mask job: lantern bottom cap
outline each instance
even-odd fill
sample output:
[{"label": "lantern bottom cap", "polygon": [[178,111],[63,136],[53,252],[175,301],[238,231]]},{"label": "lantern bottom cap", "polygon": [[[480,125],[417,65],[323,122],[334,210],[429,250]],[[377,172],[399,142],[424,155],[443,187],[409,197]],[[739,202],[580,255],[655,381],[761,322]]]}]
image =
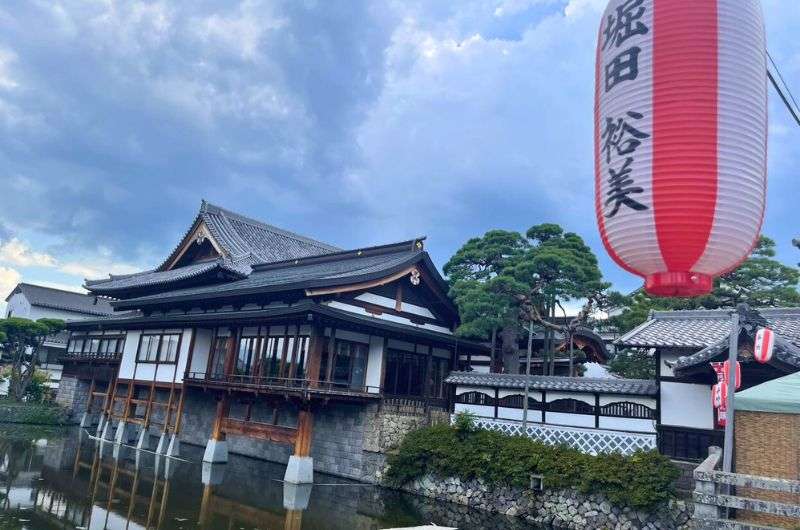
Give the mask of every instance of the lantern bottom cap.
[{"label": "lantern bottom cap", "polygon": [[691,272],[673,272],[671,271],[652,274],[645,276],[645,290],[649,295],[664,297],[691,297],[703,295],[710,293],[713,287],[713,277],[707,274]]}]

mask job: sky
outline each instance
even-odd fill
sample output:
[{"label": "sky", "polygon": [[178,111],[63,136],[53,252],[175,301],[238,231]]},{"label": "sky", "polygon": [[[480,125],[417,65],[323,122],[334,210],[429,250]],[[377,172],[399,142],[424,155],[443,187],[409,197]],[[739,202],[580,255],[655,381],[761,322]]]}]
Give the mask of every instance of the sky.
[{"label": "sky", "polygon": [[[202,199],[347,249],[428,235],[427,248],[439,267],[469,238],[496,228],[524,231],[532,225],[552,221],[583,236],[598,255],[603,273],[616,289],[629,292],[642,282],[610,261],[598,237],[593,204],[593,111],[595,40],[604,0],[220,1],[13,0],[0,3],[0,300],[21,280],[72,289],[80,288],[84,279],[153,268],[172,250],[194,218]],[[800,254],[791,244],[799,183],[800,131],[770,88],[769,185],[764,233],[777,240],[780,260],[795,265]],[[800,96],[800,3],[787,0],[764,0],[768,47],[789,86]]]}]

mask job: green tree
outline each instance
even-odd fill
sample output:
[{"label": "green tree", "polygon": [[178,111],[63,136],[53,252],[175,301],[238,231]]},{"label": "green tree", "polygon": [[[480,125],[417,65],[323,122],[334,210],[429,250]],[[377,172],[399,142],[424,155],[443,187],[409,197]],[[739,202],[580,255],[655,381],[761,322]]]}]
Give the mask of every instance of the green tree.
[{"label": "green tree", "polygon": [[0,337],[2,341],[0,345],[4,357],[9,363],[9,397],[18,402],[24,399],[36,376],[40,350],[47,336],[63,330],[65,326],[63,320],[51,319],[40,319],[36,321],[15,317],[0,320]]},{"label": "green tree", "polygon": [[800,272],[797,268],[785,265],[775,259],[775,241],[765,236],[761,236],[749,257],[739,267],[715,280],[713,290],[710,294],[694,298],[664,298],[652,297],[639,290],[626,297],[619,299],[619,306],[623,307],[622,313],[611,319],[620,332],[626,332],[644,322],[647,318],[650,311],[657,310],[701,309],[715,309],[725,307],[734,307],[740,303],[746,303],[754,307],[787,307],[800,306],[800,294],[797,289],[800,278]]},{"label": "green tree", "polygon": [[566,326],[555,324],[556,309],[571,300],[589,299],[588,308],[579,315],[578,321],[585,321],[593,304],[599,299],[606,287],[592,251],[577,234],[566,232],[557,224],[540,224],[530,228],[524,237],[516,232],[496,230],[487,232],[483,237],[470,239],[443,267],[452,287],[451,292],[461,312],[462,324],[458,331],[462,335],[482,339],[499,337],[502,343],[503,363],[506,372],[517,373],[519,366],[517,355],[520,334],[531,322],[546,328],[548,336],[545,346],[552,364],[554,346],[553,333],[558,330],[568,335],[579,325],[577,321]]},{"label": "green tree", "polygon": [[527,251],[528,244],[519,233],[501,230],[493,230],[478,238],[468,240],[443,267],[451,286],[451,294],[460,310],[461,324],[457,331],[459,335],[480,340],[492,338],[492,368],[497,368],[496,347],[497,337],[501,339],[504,358],[510,357],[510,352],[516,352],[519,328],[518,323],[518,302],[509,292],[507,285],[509,279],[503,273]]},{"label": "green tree", "polygon": [[608,364],[608,371],[623,378],[632,379],[654,379],[656,374],[656,366],[654,357],[644,350],[624,350],[617,353],[613,359]]}]

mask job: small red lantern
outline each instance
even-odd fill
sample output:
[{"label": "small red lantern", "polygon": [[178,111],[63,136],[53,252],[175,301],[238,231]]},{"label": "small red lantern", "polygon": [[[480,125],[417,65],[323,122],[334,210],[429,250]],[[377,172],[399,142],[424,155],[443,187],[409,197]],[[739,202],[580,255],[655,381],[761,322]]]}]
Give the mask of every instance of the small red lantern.
[{"label": "small red lantern", "polygon": [[718,409],[726,405],[727,401],[727,385],[723,383],[717,383],[712,386],[712,403],[713,407]]},{"label": "small red lantern", "polygon": [[768,363],[772,357],[774,346],[774,332],[768,328],[759,328],[756,333],[754,345],[754,357],[756,361],[762,364]]},{"label": "small red lantern", "polygon": [[595,105],[595,204],[600,233],[608,253],[621,267],[644,278],[646,292],[660,296],[694,296],[711,292],[714,277],[736,268],[748,255],[759,236],[765,206],[767,121],[766,49],[762,14],[759,0],[611,0],[602,18],[597,49]]}]

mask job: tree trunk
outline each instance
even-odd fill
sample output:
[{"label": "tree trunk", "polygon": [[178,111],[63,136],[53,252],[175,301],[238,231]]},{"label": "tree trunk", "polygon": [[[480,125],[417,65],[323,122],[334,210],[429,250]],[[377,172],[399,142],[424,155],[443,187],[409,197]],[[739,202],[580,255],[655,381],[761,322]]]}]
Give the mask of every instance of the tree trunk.
[{"label": "tree trunk", "polygon": [[514,374],[519,374],[518,332],[517,329],[511,326],[509,326],[502,329],[500,333],[502,355],[504,372]]}]

